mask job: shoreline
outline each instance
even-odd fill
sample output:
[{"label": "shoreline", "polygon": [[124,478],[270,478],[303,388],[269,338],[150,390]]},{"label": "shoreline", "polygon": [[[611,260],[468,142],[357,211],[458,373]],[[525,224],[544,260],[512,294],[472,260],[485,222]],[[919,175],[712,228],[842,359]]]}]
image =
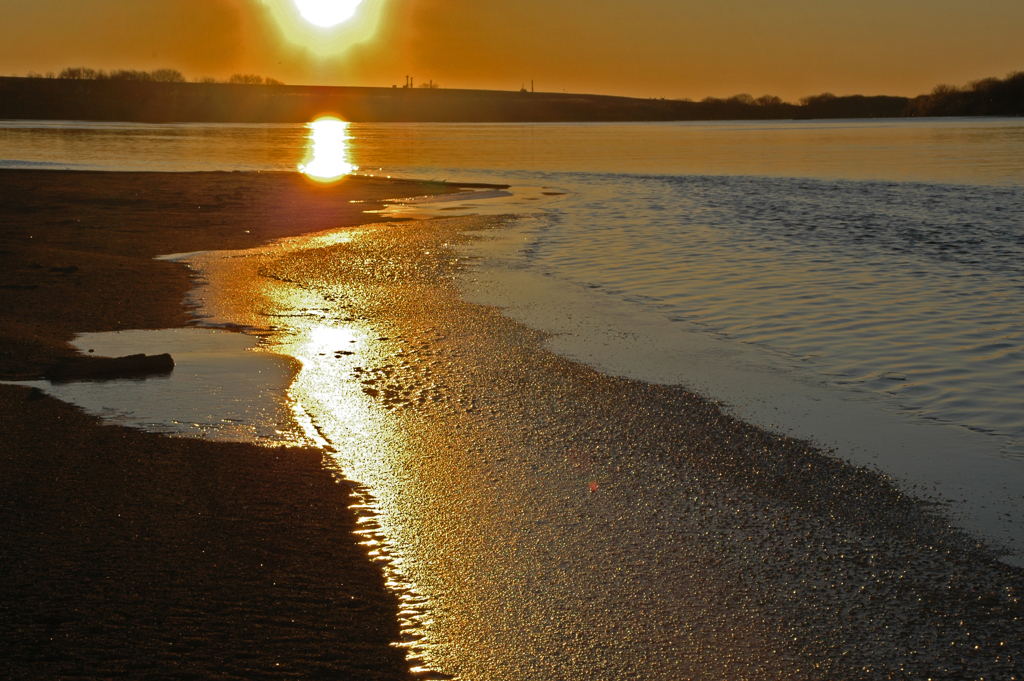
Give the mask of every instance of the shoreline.
[{"label": "shoreline", "polygon": [[820,374],[804,371],[779,357],[730,338],[707,333],[700,327],[623,301],[620,296],[570,281],[554,288],[548,268],[535,267],[521,251],[520,243],[537,243],[541,226],[522,219],[518,226],[503,231],[500,235],[461,250],[464,255],[482,258],[485,263],[461,289],[464,301],[501,308],[504,315],[548,335],[544,346],[555,353],[613,376],[687,389],[722,405],[725,412],[745,423],[815,444],[816,448],[853,465],[869,467],[894,480],[902,491],[939,506],[957,527],[1003,553],[1002,561],[1024,568],[1024,531],[1017,502],[1024,493],[1020,480],[1020,446],[1009,437],[979,431],[960,423],[910,416],[886,395],[846,391],[820,380]]},{"label": "shoreline", "polygon": [[[872,118],[904,115],[913,101],[904,97],[862,95],[824,98],[802,104],[775,102],[760,104],[740,98],[695,102],[607,95],[487,90],[317,86],[253,85],[0,77],[0,118],[161,122],[306,122],[328,110],[355,122],[543,122],[775,119],[788,118]],[[994,113],[1003,109],[988,107]]]},{"label": "shoreline", "polygon": [[[96,675],[150,672],[213,675],[232,672],[250,678],[279,673],[351,675],[375,679],[411,679],[404,655],[391,644],[399,639],[396,598],[385,589],[382,573],[356,541],[352,491],[323,467],[323,451],[165,437],[111,425],[26,387],[0,385],[0,434],[6,445],[0,461],[0,516],[5,528],[0,547],[0,659],[5,675],[58,677],[84,671]],[[184,298],[195,282],[183,266],[152,259],[162,253],[259,245],[280,237],[378,220],[362,211],[381,207],[384,199],[453,190],[440,184],[351,178],[332,186],[317,186],[296,173],[102,173],[75,171],[0,171],[0,252],[6,265],[0,277],[0,379],[38,378],[48,366],[75,353],[67,342],[78,332],[185,327],[191,321]]]},{"label": "shoreline", "polygon": [[965,656],[969,641],[1019,638],[1022,571],[1008,566],[954,527],[935,506],[904,495],[885,475],[837,460],[809,444],[741,422],[723,413],[719,405],[681,389],[608,376],[544,350],[545,334],[518,324],[499,310],[462,301],[457,280],[475,275],[461,245],[478,238],[477,231],[509,229],[513,218],[465,217],[378,226],[297,240],[294,247],[224,254],[225,271],[211,279],[217,320],[259,327],[260,308],[288,320],[270,336],[270,345],[305,365],[292,388],[340,467],[367,488],[382,534],[380,550],[399,565],[406,584],[416,585],[403,625],[431,668],[466,679],[585,678],[595,670],[647,678],[680,678],[728,668],[731,678],[899,678],[908,669],[921,676],[1017,671],[1021,661],[996,646]]},{"label": "shoreline", "polygon": [[[353,229],[356,238],[300,253],[279,253],[258,264],[263,279],[313,295],[325,307],[340,292],[373,332],[363,356],[328,356],[319,365],[344,379],[341,398],[401,426],[380,448],[398,447],[394,472],[406,487],[378,497],[405,552],[417,579],[446,617],[437,622],[450,671],[472,678],[520,678],[527,672],[555,677],[580,668],[694,674],[728,668],[733,678],[896,678],[908,670],[939,675],[1020,671],[1021,661],[997,643],[1020,639],[1024,578],[951,529],[927,506],[903,496],[882,476],[832,459],[807,444],[745,424],[723,414],[717,405],[680,389],[609,377],[543,350],[543,335],[503,317],[498,310],[461,302],[454,279],[467,265],[454,257],[453,245],[473,238],[467,230],[501,228],[502,221],[462,218]],[[62,436],[53,417],[33,416],[30,392],[14,397],[1,385],[7,437],[20,437],[24,478],[39,476],[19,508],[2,507],[5,514],[29,523],[35,505],[62,519],[61,493],[85,494],[66,471],[87,471],[93,462],[61,459],[61,441],[84,442],[85,454],[101,432],[127,441],[129,452],[108,467],[107,495],[88,498],[79,517],[99,528],[120,527],[110,514],[90,522],[139,452],[173,445],[177,441],[97,424],[58,402],[37,400],[66,422],[84,418],[91,424]],[[63,262],[68,244],[52,237],[46,244],[51,259],[37,268],[11,243],[0,247],[26,270],[11,268],[3,285],[40,287],[47,276],[62,293],[77,273],[98,282],[99,261],[120,270],[110,284],[149,270],[126,256],[109,262],[93,254],[82,264]],[[265,526],[287,534],[299,509],[289,502],[294,482],[281,482],[276,473],[265,479]],[[70,320],[52,318],[54,304],[35,308],[38,346],[53,349]],[[246,499],[232,508],[230,529],[209,535],[245,545],[255,502]],[[46,602],[33,620],[38,635],[93,625],[63,619]],[[84,559],[103,554],[59,535],[78,529],[52,523],[64,545],[74,545],[69,564],[88,577]],[[225,235],[247,247],[256,237],[239,228],[259,221],[255,207],[251,218],[226,216]],[[153,518],[151,502],[172,496],[153,483],[140,491],[136,519]],[[36,211],[60,213],[75,194],[62,185],[49,188],[61,203],[34,197]],[[166,309],[170,278],[149,261],[163,286],[133,290],[133,297],[155,296]],[[377,587],[385,602],[376,620],[397,640],[394,600]],[[321,426],[337,435],[346,431],[343,418],[331,422],[329,400],[313,411]],[[111,326],[134,323],[127,298],[106,318]],[[128,209],[107,204],[101,193],[91,197],[97,216]],[[132,558],[143,544],[129,530],[121,554]],[[150,602],[145,588],[124,595],[125,607]],[[25,534],[10,533],[13,555],[27,555]],[[164,209],[186,205],[179,196],[155,199]],[[95,287],[89,294],[61,296],[61,305],[99,295]],[[4,288],[2,296],[30,295],[40,289]],[[311,643],[318,635],[314,626],[291,641]],[[229,478],[245,467],[223,455]],[[465,575],[476,575],[482,588],[465,590]],[[298,386],[308,400],[317,395],[315,384]],[[242,174],[226,174],[229,181],[259,182]],[[79,227],[56,224],[67,240]],[[207,504],[218,494],[215,486],[199,495]],[[183,442],[212,452],[216,443]],[[166,213],[168,223],[196,213]],[[321,467],[317,480],[336,491]],[[182,453],[176,450],[165,465],[172,469]],[[153,221],[133,233],[152,235]],[[324,533],[324,522],[313,516],[309,523]],[[243,294],[233,309],[250,309]],[[8,304],[7,335],[15,333]],[[48,459],[40,475],[32,464]],[[985,650],[967,652],[980,639]],[[278,533],[269,548],[286,540]]]},{"label": "shoreline", "polygon": [[[0,379],[16,380],[41,376],[43,369],[71,351],[64,345],[78,332],[185,327],[192,319],[182,303],[192,286],[191,275],[177,263],[155,260],[160,255],[199,251],[250,248],[281,238],[343,226],[379,222],[383,219],[369,211],[381,209],[385,199],[459,190],[443,183],[351,177],[332,185],[319,185],[294,172],[236,172],[138,173],[105,171],[0,170],[0,203],[3,207],[3,232],[0,248],[7,265],[0,291],[1,318],[5,323],[0,330]],[[131,291],[124,290],[125,281],[132,281]]]}]

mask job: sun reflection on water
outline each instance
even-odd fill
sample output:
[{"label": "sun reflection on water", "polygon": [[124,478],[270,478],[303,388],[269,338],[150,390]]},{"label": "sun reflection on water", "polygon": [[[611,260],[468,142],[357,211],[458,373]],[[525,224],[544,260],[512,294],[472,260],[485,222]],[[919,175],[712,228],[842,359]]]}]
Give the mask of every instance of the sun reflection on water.
[{"label": "sun reflection on water", "polygon": [[337,181],[359,169],[348,161],[350,137],[348,133],[349,123],[335,118],[325,117],[308,124],[309,132],[307,150],[307,157],[304,163],[298,165],[298,170],[316,181],[325,182]]}]

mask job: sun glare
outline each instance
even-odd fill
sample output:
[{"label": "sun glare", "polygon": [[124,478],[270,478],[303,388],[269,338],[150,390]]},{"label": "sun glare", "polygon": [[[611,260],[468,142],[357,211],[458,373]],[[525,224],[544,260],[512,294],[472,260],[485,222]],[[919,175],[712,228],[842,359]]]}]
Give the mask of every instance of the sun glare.
[{"label": "sun glare", "polygon": [[267,8],[281,32],[283,38],[299,48],[322,67],[330,65],[333,72],[344,54],[355,46],[373,38],[381,21],[382,11],[388,0],[255,0]]},{"label": "sun glare", "polygon": [[317,26],[328,28],[339,24],[351,18],[362,0],[294,0],[301,15],[308,21]]},{"label": "sun glare", "polygon": [[348,162],[348,144],[350,138],[348,134],[348,123],[334,118],[321,118],[309,124],[308,153],[306,162],[298,165],[298,170],[316,181],[327,182],[337,180],[354,172],[358,168]]}]

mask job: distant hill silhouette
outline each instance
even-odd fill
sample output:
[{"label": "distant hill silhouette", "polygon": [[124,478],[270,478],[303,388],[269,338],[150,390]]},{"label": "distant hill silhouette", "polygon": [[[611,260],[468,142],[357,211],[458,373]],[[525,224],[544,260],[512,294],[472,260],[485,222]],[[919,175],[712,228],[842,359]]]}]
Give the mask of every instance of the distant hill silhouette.
[{"label": "distant hill silhouette", "polygon": [[817,95],[792,105],[770,95],[756,99],[746,94],[726,99],[707,98],[701,102],[591,95],[448,89],[287,86],[280,84],[221,83],[122,78],[32,78],[0,77],[0,118],[11,119],[159,122],[305,122],[329,113],[353,122],[573,122],[596,121],[688,121],[864,118],[952,115],[1024,115],[1024,75],[1014,74],[1004,80],[986,79],[962,89],[942,85],[931,94],[911,99],[902,97]]}]

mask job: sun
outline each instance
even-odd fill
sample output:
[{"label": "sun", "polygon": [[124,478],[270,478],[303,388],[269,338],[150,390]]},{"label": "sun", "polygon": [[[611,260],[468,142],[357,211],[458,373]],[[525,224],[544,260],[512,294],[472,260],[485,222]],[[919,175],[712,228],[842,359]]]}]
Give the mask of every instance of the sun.
[{"label": "sun", "polygon": [[351,18],[362,0],[294,0],[300,14],[309,22],[320,27],[327,28],[335,26]]},{"label": "sun", "polygon": [[381,21],[383,9],[389,0],[246,0],[260,3],[267,9],[279,29],[284,40],[300,48],[312,58],[325,64],[336,60],[356,45],[373,39]]}]

